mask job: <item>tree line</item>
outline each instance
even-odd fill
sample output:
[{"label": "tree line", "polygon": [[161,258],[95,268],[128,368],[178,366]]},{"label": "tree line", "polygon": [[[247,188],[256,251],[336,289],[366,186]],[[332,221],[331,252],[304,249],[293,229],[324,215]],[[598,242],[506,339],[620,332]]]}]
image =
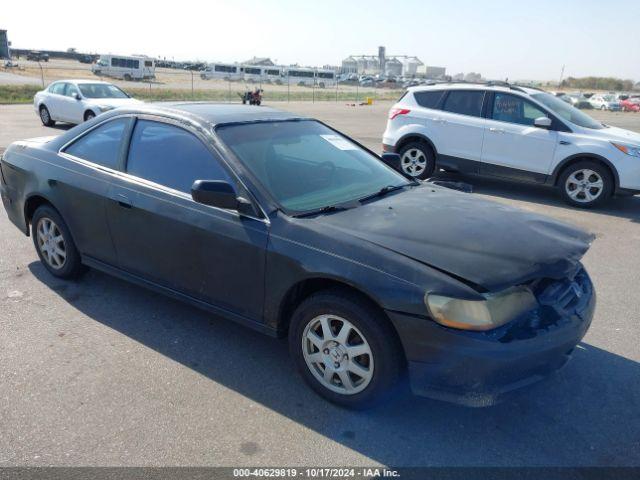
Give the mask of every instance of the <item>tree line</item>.
[{"label": "tree line", "polygon": [[620,79],[612,77],[598,77],[591,76],[581,78],[569,77],[562,81],[561,86],[563,87],[581,89],[607,90],[614,91],[629,91],[635,89],[640,88],[640,85],[634,85],[634,81],[629,79]]}]

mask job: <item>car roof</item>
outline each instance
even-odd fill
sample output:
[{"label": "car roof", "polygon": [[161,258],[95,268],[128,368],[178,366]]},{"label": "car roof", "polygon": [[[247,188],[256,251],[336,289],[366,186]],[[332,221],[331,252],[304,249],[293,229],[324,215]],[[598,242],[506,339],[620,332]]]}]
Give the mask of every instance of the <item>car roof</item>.
[{"label": "car roof", "polygon": [[58,83],[62,82],[66,83],[83,84],[104,84],[111,85],[111,83],[99,80],[85,79],[61,79],[51,83]]},{"label": "car roof", "polygon": [[270,121],[300,119],[307,118],[292,113],[265,106],[253,106],[238,104],[231,104],[208,102],[163,102],[161,103],[143,104],[132,109],[126,109],[136,113],[163,114],[171,116],[182,115],[213,125],[233,123],[243,123],[259,121]]},{"label": "car roof", "polygon": [[519,92],[528,95],[541,92],[540,89],[517,85],[506,85],[486,83],[471,83],[463,82],[455,83],[451,83],[438,83],[431,85],[424,85],[409,87],[406,89],[411,92],[417,92],[435,90],[452,90],[456,89],[467,90],[490,90],[508,92]]}]

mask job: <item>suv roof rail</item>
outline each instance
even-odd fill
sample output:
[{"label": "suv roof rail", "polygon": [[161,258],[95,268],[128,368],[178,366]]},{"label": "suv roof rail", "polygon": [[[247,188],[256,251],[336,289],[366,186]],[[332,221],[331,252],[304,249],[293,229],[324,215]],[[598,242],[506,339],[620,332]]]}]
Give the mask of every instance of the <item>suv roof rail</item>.
[{"label": "suv roof rail", "polygon": [[545,90],[541,88],[532,86],[516,84],[512,84],[506,81],[498,80],[472,81],[460,80],[450,80],[443,82],[438,83],[452,84],[473,85],[495,86],[498,87],[503,87],[522,92],[526,94],[525,88],[532,89],[544,92]]}]

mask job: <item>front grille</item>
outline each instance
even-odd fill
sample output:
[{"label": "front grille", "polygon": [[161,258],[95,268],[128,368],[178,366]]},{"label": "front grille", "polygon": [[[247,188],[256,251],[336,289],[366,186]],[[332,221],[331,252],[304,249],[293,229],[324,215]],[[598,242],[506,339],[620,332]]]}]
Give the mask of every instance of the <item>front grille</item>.
[{"label": "front grille", "polygon": [[588,301],[591,294],[591,284],[585,270],[581,270],[572,278],[566,278],[561,280],[547,279],[538,280],[532,287],[535,295],[540,305],[551,307],[560,314],[569,315],[573,314],[577,311],[581,310]]}]

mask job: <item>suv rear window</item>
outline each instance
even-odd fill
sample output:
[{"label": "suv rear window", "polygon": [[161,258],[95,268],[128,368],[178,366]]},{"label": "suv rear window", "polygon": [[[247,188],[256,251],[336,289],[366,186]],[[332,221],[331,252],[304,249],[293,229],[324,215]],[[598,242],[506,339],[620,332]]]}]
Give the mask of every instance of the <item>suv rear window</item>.
[{"label": "suv rear window", "polygon": [[480,117],[482,112],[483,101],[485,92],[481,90],[468,91],[462,90],[450,90],[443,106],[443,110],[454,113]]},{"label": "suv rear window", "polygon": [[444,91],[440,90],[441,91],[426,91],[414,92],[414,96],[417,103],[422,107],[433,109],[437,107],[443,95]]}]

